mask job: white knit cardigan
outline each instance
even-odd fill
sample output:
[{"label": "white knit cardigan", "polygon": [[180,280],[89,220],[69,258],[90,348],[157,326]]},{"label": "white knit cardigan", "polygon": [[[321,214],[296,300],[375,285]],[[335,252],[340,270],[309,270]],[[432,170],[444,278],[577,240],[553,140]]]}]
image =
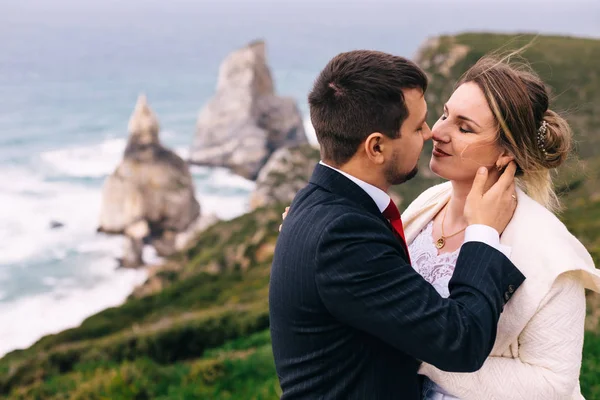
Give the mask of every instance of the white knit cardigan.
[{"label": "white knit cardigan", "polygon": [[[527,278],[505,306],[499,322],[496,341],[491,354],[480,370],[474,373],[448,373],[424,363],[419,372],[427,376],[447,391],[464,400],[484,400],[583,399],[579,387],[579,376],[581,365],[585,315],[585,287],[600,293],[600,270],[596,269],[590,255],[584,247],[553,214],[518,189],[518,205],[511,221],[501,236],[501,243],[511,247],[510,259]],[[450,199],[452,188],[450,182],[429,188],[413,202],[402,215],[407,242],[411,243],[420,232]]]}]

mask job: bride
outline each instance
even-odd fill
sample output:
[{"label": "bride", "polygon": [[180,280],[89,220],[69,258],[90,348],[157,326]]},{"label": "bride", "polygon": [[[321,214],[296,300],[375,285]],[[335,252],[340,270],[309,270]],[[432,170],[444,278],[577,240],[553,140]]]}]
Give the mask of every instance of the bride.
[{"label": "bride", "polygon": [[501,236],[504,252],[527,278],[519,290],[505,307],[500,319],[494,349],[480,370],[471,374],[448,373],[427,364],[422,365],[420,373],[426,376],[423,395],[428,400],[473,399],[582,399],[579,383],[586,310],[585,288],[600,291],[600,275],[586,249],[565,227],[554,214],[558,208],[557,196],[552,189],[550,170],[561,165],[569,153],[572,137],[568,123],[549,108],[549,98],[544,84],[534,73],[513,67],[509,63],[485,56],[469,69],[446,104],[442,115],[431,130],[434,147],[430,166],[433,172],[449,181],[426,191],[411,204],[402,216],[413,267],[444,296],[448,296],[448,286],[463,239],[466,222],[463,216],[464,204],[477,169],[480,165],[497,167],[490,174],[498,174],[512,159],[518,164],[518,205],[511,221]]}]

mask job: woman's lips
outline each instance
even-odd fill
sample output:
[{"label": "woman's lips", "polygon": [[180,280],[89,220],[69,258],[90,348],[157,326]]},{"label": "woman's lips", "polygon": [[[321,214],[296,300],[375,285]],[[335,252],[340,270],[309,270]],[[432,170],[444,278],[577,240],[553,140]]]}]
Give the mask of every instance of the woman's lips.
[{"label": "woman's lips", "polygon": [[434,146],[432,153],[433,156],[438,157],[447,157],[451,155],[447,153],[446,153],[439,149],[435,147]]}]

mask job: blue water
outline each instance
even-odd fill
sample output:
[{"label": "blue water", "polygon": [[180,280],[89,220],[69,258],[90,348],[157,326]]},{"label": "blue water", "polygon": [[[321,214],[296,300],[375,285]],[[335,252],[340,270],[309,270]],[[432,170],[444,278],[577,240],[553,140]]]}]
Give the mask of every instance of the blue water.
[{"label": "blue water", "polygon": [[[0,0],[0,327],[0,353],[29,345],[42,335],[79,324],[83,318],[106,307],[120,303],[145,276],[143,271],[114,270],[122,242],[95,233],[102,183],[120,161],[127,135],[126,126],[138,95],[145,92],[162,125],[161,140],[184,156],[191,142],[198,112],[214,92],[219,64],[229,52],[256,38],[264,38],[278,93],[294,96],[306,113],[306,96],[318,71],[335,53],[356,48],[372,48],[412,57],[421,42],[433,34],[469,31],[545,32],[600,37],[600,5],[585,1],[551,6],[541,1],[506,3],[505,7],[491,1],[442,3],[366,1],[244,2],[227,0],[220,2],[173,0],[169,2],[131,0],[125,5],[117,1],[31,0]],[[196,187],[203,211],[228,219],[245,212],[253,184],[222,169],[193,168]],[[54,219],[66,225],[57,231],[48,229]],[[148,260],[156,259],[148,249]]]}]

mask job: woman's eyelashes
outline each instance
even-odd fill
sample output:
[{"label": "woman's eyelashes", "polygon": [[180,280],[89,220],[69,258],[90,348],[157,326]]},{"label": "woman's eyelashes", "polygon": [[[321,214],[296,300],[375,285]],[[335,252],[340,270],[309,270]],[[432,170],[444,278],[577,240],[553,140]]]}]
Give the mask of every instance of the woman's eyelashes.
[{"label": "woman's eyelashes", "polygon": [[[463,133],[474,133],[473,130],[472,130],[468,127],[459,126],[459,131]],[[447,113],[443,113],[440,118],[442,121],[447,119],[449,117],[445,114]]]}]

